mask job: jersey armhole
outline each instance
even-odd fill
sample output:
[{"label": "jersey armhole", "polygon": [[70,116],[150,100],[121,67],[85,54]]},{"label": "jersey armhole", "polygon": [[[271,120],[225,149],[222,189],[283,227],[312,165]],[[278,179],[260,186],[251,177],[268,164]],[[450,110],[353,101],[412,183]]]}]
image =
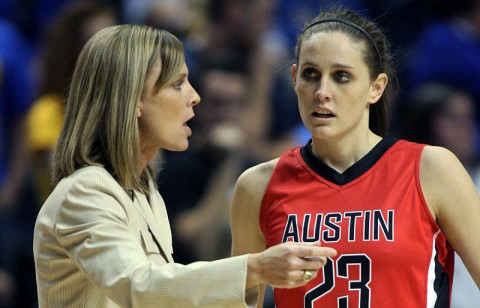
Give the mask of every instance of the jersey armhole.
[{"label": "jersey armhole", "polygon": [[434,218],[429,208],[421,185],[420,176],[421,161],[426,145],[421,143],[418,147],[418,148],[417,152],[415,156],[415,167],[414,165],[415,171],[414,170],[415,181],[416,185],[419,192],[419,196],[421,199],[422,207],[430,222],[435,228],[437,231],[441,229],[440,228],[438,224]]},{"label": "jersey armhole", "polygon": [[271,203],[269,199],[269,192],[273,177],[276,173],[277,168],[283,163],[285,156],[290,155],[297,155],[296,152],[300,152],[300,146],[295,148],[291,149],[281,155],[276,162],[268,180],[263,197],[262,197],[260,206],[259,219],[258,224],[259,222],[260,229],[264,237],[269,232],[265,228],[269,225],[268,220],[268,216],[269,218],[268,212],[269,208],[268,207]]}]

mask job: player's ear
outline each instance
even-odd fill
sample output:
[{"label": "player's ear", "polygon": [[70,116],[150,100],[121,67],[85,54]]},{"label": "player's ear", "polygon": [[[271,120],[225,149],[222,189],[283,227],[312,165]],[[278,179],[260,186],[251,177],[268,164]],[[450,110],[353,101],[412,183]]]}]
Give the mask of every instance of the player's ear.
[{"label": "player's ear", "polygon": [[368,104],[373,104],[377,102],[381,97],[388,83],[388,76],[384,73],[380,73],[377,77],[372,83],[370,89]]},{"label": "player's ear", "polygon": [[293,64],[291,68],[291,71],[293,86],[296,91],[296,83],[297,83],[296,81],[298,68],[297,64]]}]

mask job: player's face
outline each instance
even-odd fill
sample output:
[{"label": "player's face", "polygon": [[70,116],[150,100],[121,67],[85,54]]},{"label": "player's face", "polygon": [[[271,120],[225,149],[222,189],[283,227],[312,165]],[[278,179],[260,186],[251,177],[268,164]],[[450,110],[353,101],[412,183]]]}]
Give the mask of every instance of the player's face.
[{"label": "player's face", "polygon": [[188,137],[192,135],[192,130],[186,123],[193,118],[194,114],[193,107],[200,102],[200,97],[188,81],[188,68],[184,65],[179,76],[157,91],[154,87],[155,83],[159,76],[161,67],[159,62],[152,70],[147,78],[145,95],[139,103],[137,114],[139,125],[141,145],[142,153],[156,151],[160,148],[172,151],[182,151],[188,149]]},{"label": "player's face", "polygon": [[368,131],[369,117],[369,105],[378,101],[386,84],[386,74],[379,75],[384,84],[378,84],[379,80],[371,81],[368,68],[364,60],[364,43],[352,41],[348,36],[340,32],[332,32],[324,33],[320,32],[305,40],[299,54],[298,65],[292,65],[292,73],[295,91],[298,97],[299,111],[304,124],[311,134],[313,138],[320,139],[342,136],[348,134],[364,134]]}]

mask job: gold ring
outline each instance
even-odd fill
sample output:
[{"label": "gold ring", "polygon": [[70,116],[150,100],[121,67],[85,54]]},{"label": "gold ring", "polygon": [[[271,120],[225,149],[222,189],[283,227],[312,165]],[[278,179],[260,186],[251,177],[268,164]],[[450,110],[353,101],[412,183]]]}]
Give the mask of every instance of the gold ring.
[{"label": "gold ring", "polygon": [[313,275],[314,277],[313,273],[307,270],[305,270],[303,275],[302,277],[305,282],[308,282],[313,279]]}]

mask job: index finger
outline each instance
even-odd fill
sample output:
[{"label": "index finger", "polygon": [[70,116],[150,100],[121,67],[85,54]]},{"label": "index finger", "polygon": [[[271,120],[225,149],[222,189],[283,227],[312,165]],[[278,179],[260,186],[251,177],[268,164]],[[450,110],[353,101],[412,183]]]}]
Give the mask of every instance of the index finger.
[{"label": "index finger", "polygon": [[334,248],[315,245],[310,244],[306,243],[298,243],[299,245],[297,251],[297,256],[304,258],[321,257],[331,257],[336,256],[337,252]]}]

